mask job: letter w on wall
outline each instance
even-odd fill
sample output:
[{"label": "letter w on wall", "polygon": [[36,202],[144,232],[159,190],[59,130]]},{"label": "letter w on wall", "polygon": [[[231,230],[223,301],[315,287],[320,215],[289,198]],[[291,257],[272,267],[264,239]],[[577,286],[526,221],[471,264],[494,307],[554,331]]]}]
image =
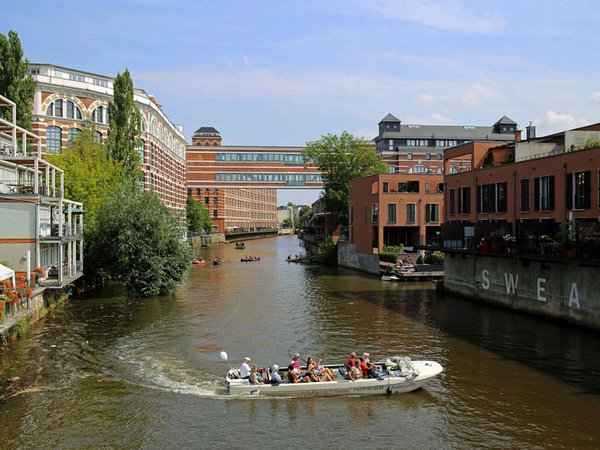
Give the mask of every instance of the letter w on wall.
[{"label": "letter w on wall", "polygon": [[506,285],[506,288],[507,294],[515,294],[515,292],[517,288],[519,276],[518,273],[515,277],[511,272],[509,279],[508,273],[504,273]]}]

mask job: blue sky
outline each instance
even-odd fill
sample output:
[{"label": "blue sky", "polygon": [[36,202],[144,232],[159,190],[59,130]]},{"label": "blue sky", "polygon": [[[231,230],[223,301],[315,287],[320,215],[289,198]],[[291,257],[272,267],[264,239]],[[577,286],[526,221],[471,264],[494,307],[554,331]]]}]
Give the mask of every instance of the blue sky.
[{"label": "blue sky", "polygon": [[[224,144],[247,145],[303,145],[325,134],[346,131],[370,139],[376,135],[378,121],[391,111],[404,123],[490,125],[505,114],[517,122],[522,130],[532,120],[541,135],[600,121],[599,44],[600,9],[594,0],[502,1],[420,0],[270,1],[106,0],[102,2],[20,0],[2,8],[0,32],[18,31],[28,60],[55,64],[110,76],[129,68],[136,86],[154,95],[173,122],[183,124],[187,140],[199,126],[213,126],[221,132]],[[317,195],[314,191],[294,197],[293,192],[280,196],[279,203],[313,201]]]}]

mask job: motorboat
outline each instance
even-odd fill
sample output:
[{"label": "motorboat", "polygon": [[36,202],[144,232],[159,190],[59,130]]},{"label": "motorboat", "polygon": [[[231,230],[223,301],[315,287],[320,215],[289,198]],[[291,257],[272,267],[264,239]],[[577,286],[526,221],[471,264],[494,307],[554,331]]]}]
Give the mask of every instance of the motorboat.
[{"label": "motorboat", "polygon": [[246,257],[240,258],[241,263],[242,262],[249,262],[260,261],[260,257],[258,256],[248,256],[250,257]]},{"label": "motorboat", "polygon": [[292,262],[297,263],[301,262],[301,258],[297,257],[298,258],[291,258],[289,257],[284,260],[287,262]]},{"label": "motorboat", "polygon": [[381,276],[381,280],[383,281],[394,282],[400,281],[400,279],[397,275],[393,274],[385,274]]},{"label": "motorboat", "polygon": [[245,249],[245,244],[242,242],[237,242],[235,245],[235,249]]},{"label": "motorboat", "polygon": [[[420,388],[443,371],[443,367],[437,362],[424,360],[420,361],[413,361],[408,357],[395,356],[376,363],[381,375],[377,378],[359,378],[354,381],[345,379],[339,371],[345,365],[325,365],[339,375],[334,381],[290,383],[270,384],[270,369],[261,369],[264,384],[252,384],[246,379],[240,379],[238,369],[231,368],[226,374],[225,381],[229,394],[239,396],[248,395],[275,396],[304,395],[355,395],[378,394],[407,393]],[[287,369],[278,371],[283,379],[287,379]],[[226,352],[220,352],[225,355],[226,360]]]}]

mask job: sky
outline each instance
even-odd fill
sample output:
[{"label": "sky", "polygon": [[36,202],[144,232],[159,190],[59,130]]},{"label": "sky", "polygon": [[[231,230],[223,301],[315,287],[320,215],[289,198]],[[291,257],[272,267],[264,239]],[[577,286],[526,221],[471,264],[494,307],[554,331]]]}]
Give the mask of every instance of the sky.
[{"label": "sky", "polygon": [[[131,0],[77,1],[1,0],[0,32],[18,31],[28,61],[46,63],[112,76],[129,68],[135,86],[155,96],[171,120],[184,126],[187,141],[199,126],[214,126],[221,134],[224,145],[303,145],[330,133],[348,132],[370,140],[377,135],[377,123],[389,112],[406,124],[491,125],[506,114],[524,130],[531,120],[537,127],[538,136],[600,121],[600,32],[600,7],[596,0],[344,0],[269,1],[265,0]],[[279,190],[278,203],[310,203],[318,198],[318,190]]]}]

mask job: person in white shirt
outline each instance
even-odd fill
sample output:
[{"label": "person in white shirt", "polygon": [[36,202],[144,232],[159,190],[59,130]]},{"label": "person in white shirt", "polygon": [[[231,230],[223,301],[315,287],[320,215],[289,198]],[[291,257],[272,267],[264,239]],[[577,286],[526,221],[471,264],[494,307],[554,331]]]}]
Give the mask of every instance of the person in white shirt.
[{"label": "person in white shirt", "polygon": [[248,357],[245,357],[243,362],[239,369],[241,379],[249,379],[250,375],[250,371],[251,369],[248,363],[252,360]]},{"label": "person in white shirt", "polygon": [[279,366],[275,363],[272,367],[271,376],[271,384],[279,384],[284,383],[284,381],[278,371],[279,370]]}]

